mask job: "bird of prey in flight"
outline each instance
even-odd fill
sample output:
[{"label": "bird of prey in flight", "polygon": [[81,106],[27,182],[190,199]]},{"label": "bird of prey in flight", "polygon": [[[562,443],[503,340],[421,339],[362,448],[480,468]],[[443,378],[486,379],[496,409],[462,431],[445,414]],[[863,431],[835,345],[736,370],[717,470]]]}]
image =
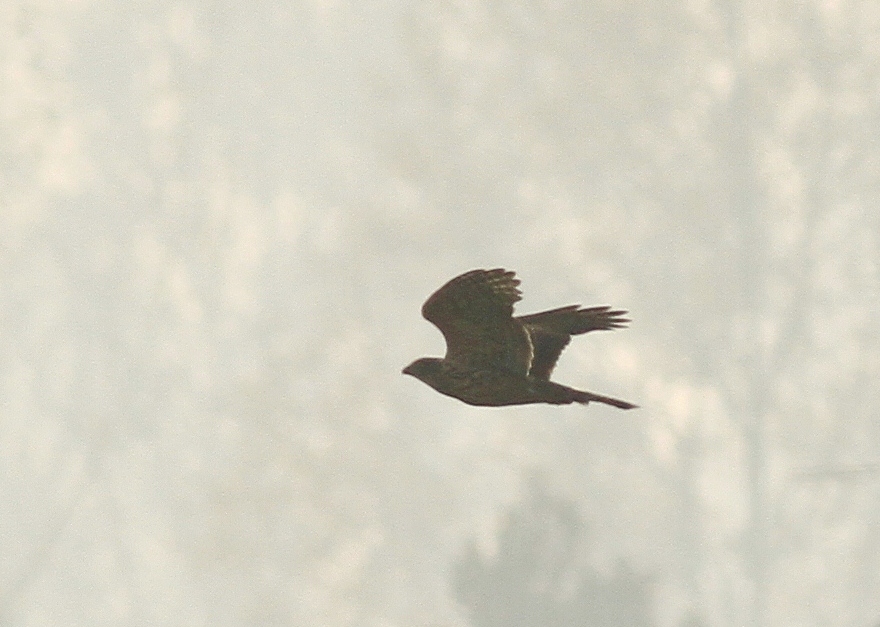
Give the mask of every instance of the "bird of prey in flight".
[{"label": "bird of prey in flight", "polygon": [[444,358],[419,358],[402,371],[417,378],[441,393],[476,406],[500,406],[539,403],[560,404],[599,402],[623,409],[638,407],[626,401],[568,387],[549,380],[556,362],[572,336],[596,330],[611,330],[627,326],[626,311],[611,309],[608,305],[585,308],[573,305],[524,316],[513,316],[513,304],[522,299],[515,272],[500,269],[472,270],[449,281],[428,298],[422,308],[422,315],[440,329],[446,341],[447,350]]}]

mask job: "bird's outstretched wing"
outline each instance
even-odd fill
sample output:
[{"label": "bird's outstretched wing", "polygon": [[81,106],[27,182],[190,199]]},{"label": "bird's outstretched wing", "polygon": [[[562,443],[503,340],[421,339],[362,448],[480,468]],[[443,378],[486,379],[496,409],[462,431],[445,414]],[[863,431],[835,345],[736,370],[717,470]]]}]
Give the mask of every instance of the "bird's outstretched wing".
[{"label": "bird's outstretched wing", "polygon": [[513,272],[500,269],[474,270],[456,277],[437,290],[422,306],[422,315],[438,327],[443,334],[447,345],[447,351],[445,359],[476,368],[501,368],[516,373],[527,374],[531,363],[532,351],[528,334],[523,325],[512,317],[514,303],[521,299],[521,293],[517,286],[520,282]]},{"label": "bird's outstretched wing", "polygon": [[611,306],[600,306],[580,309],[578,304],[530,315],[516,317],[527,328],[533,347],[533,359],[528,374],[536,378],[548,380],[562,351],[568,344],[572,335],[577,335],[596,330],[611,330],[624,327],[630,320],[624,317],[628,312],[621,310],[611,310]]}]

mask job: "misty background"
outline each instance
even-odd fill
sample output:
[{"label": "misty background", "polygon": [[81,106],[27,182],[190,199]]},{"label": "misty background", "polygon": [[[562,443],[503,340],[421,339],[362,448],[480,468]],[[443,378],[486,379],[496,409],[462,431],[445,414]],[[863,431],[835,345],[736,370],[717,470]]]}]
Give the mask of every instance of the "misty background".
[{"label": "misty background", "polygon": [[[876,0],[442,1],[437,2],[4,0],[0,13],[0,625],[89,625],[407,627],[758,627],[815,626],[876,627],[880,621],[880,210],[880,4]],[[555,380],[639,403],[630,413],[603,406],[474,408],[438,394],[399,370],[418,356],[443,355],[443,337],[418,313],[424,299],[447,279],[480,266],[513,268],[523,281],[522,314],[574,303],[629,309],[632,328],[576,338],[561,358]]]}]

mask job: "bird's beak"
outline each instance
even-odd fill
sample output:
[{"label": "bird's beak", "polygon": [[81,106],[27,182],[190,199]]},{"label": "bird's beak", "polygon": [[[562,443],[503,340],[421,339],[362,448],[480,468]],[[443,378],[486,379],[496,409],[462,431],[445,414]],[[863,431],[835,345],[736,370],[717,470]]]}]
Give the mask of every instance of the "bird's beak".
[{"label": "bird's beak", "polygon": [[410,370],[410,366],[406,366],[402,371],[401,370],[402,374],[407,374],[412,375],[412,373]]}]

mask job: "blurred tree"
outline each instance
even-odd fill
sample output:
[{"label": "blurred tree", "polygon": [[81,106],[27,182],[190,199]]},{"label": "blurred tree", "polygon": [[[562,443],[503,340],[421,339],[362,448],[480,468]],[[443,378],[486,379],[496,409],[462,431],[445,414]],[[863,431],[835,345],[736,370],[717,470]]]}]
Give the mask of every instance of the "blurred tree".
[{"label": "blurred tree", "polygon": [[484,558],[474,543],[470,543],[456,565],[453,575],[453,589],[456,599],[466,608],[475,627],[638,627],[651,625],[651,586],[648,579],[633,572],[626,563],[619,562],[610,573],[597,572],[585,563],[585,526],[574,504],[547,493],[540,482],[532,481],[530,490],[521,505],[509,512],[498,536],[496,553],[493,558]]}]

